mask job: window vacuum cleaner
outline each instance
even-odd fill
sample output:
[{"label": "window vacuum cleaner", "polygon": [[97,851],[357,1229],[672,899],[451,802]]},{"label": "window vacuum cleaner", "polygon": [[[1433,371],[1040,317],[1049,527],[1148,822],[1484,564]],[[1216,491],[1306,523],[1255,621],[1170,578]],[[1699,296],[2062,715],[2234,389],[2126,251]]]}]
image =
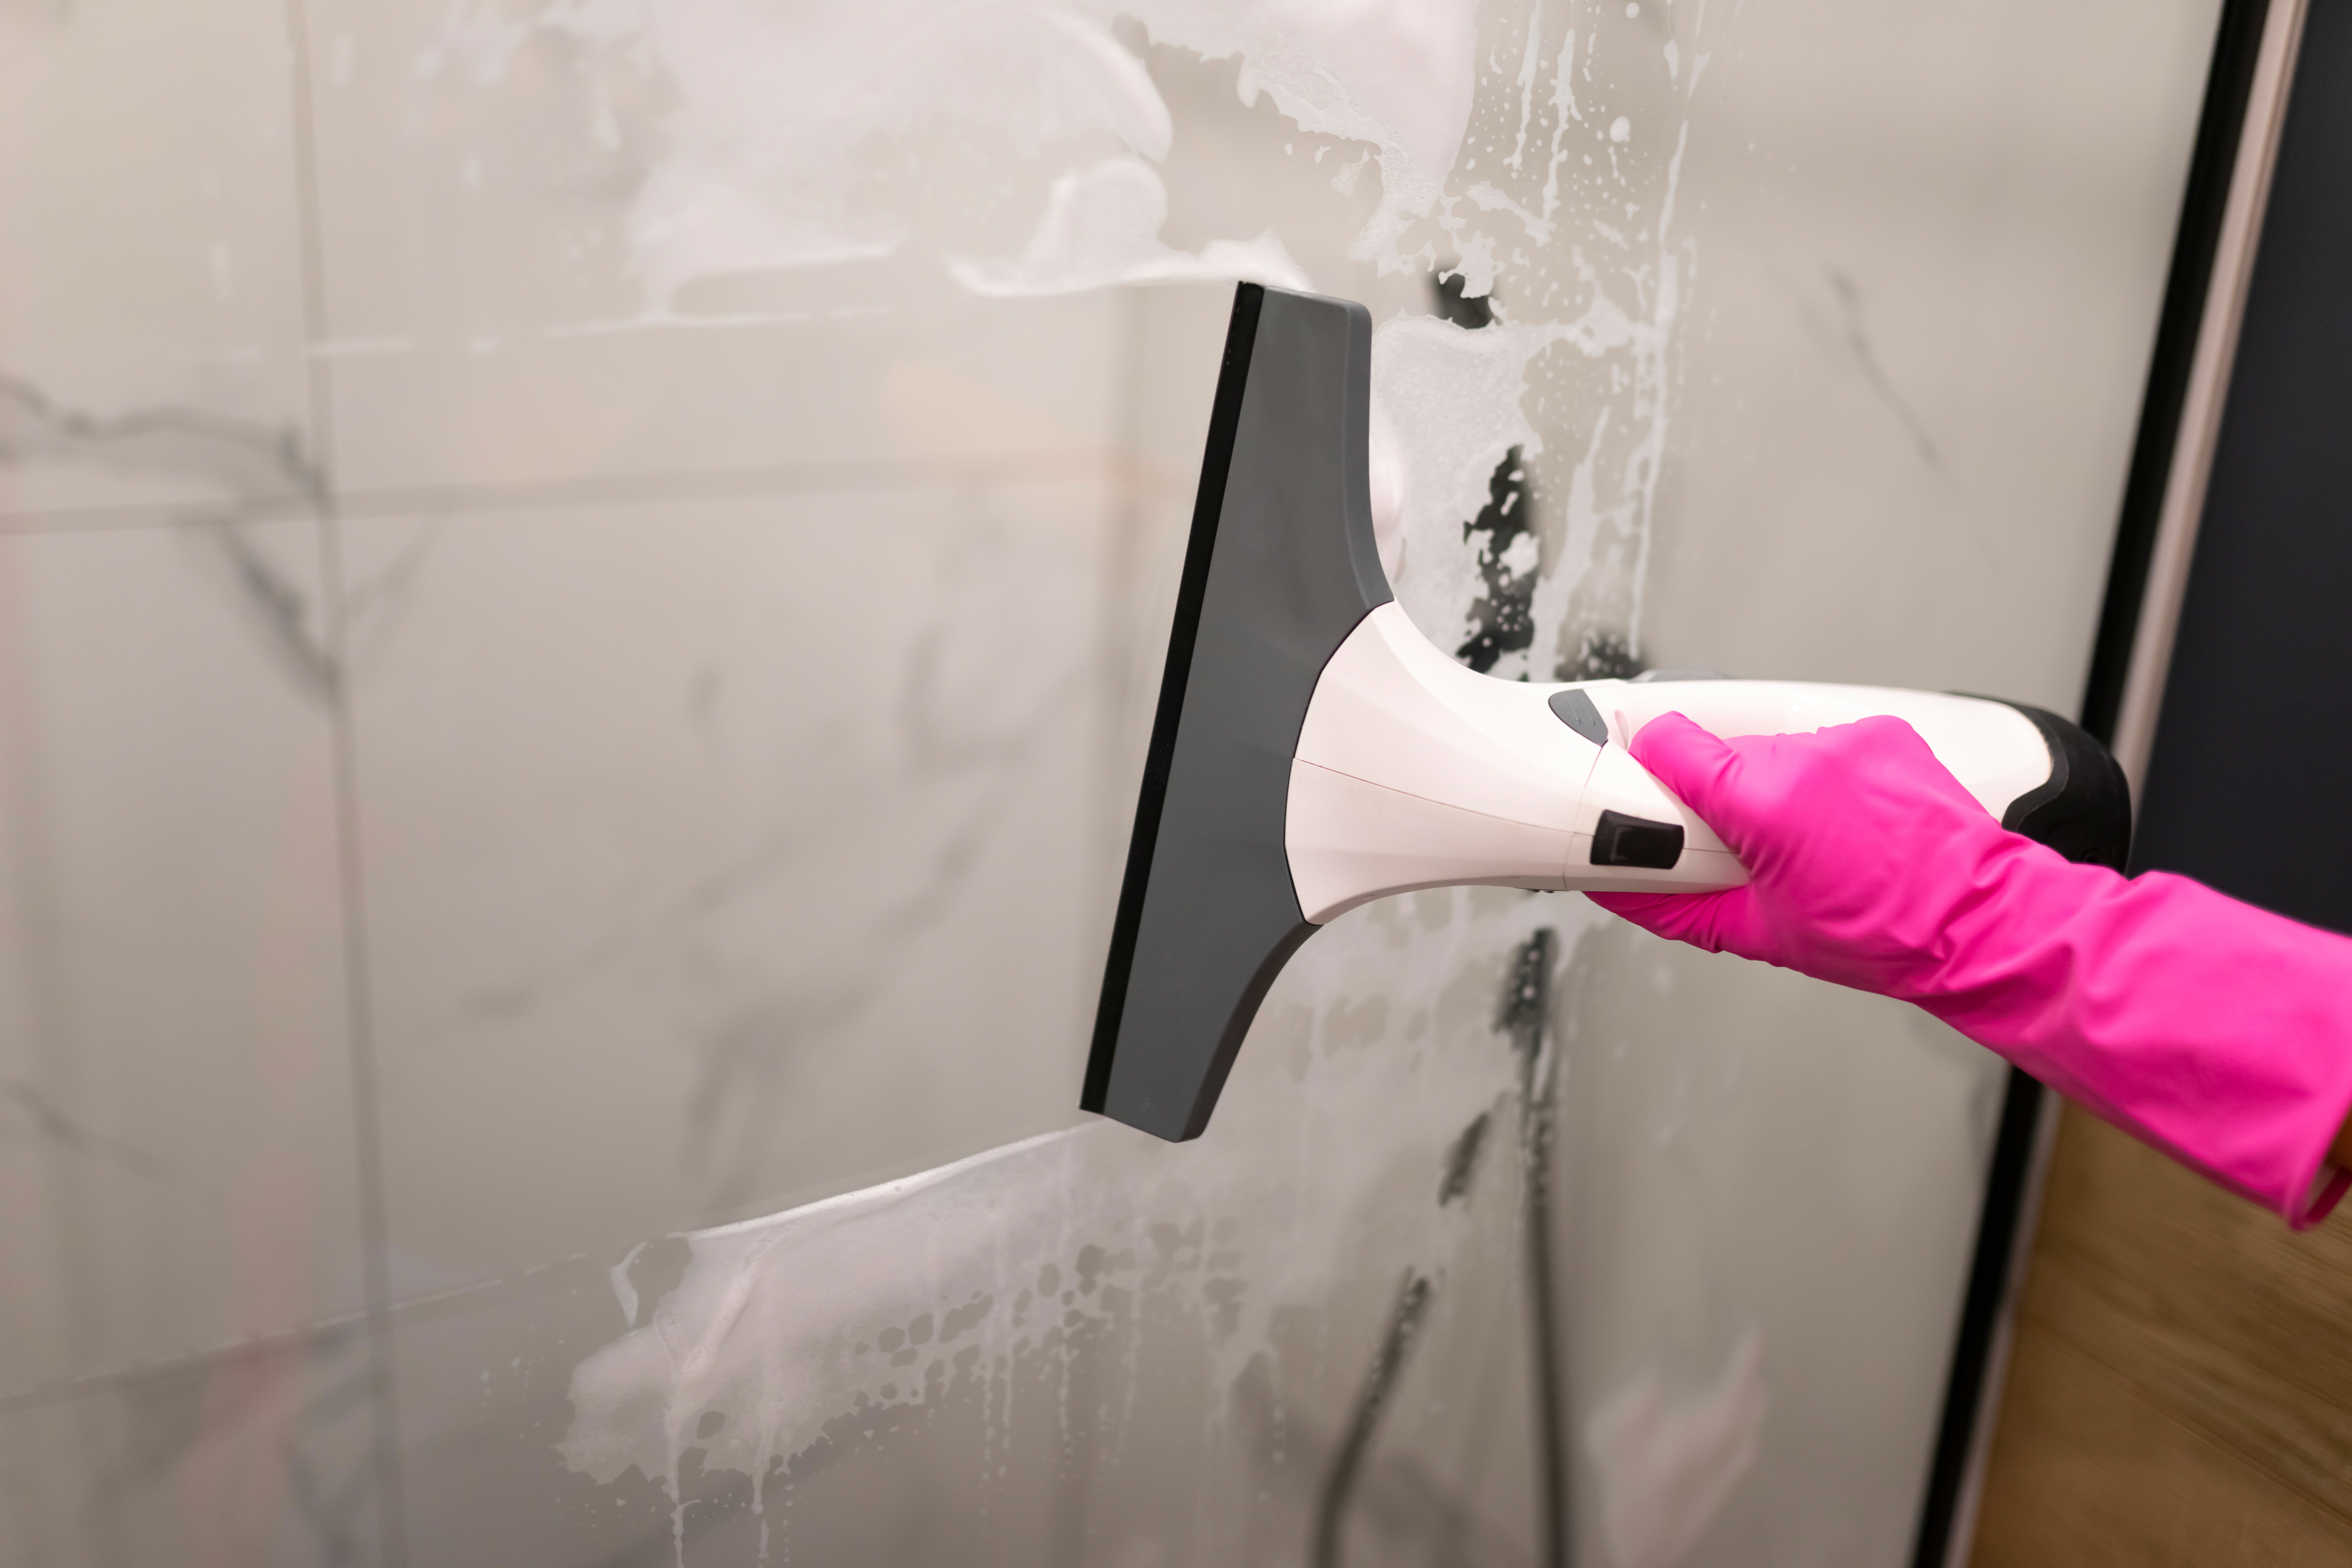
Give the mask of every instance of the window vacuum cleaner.
[{"label": "window vacuum cleaner", "polygon": [[1902,716],[2001,823],[2079,861],[2122,867],[2130,829],[2126,784],[2105,749],[2066,719],[2024,706],[1948,693],[1651,674],[1622,680],[1538,684],[1475,674],[1427,641],[1395,602],[1376,549],[1370,487],[1370,316],[1354,303],[1245,283],[1236,292],[1080,1104],[1170,1141],[1202,1134],[1257,1008],[1284,963],[1317,928],[1354,906],[1391,894],[1463,883],[1576,891],[1702,892],[1741,885],[1747,875],[1733,853],[1624,749],[1643,723],[1674,710],[1722,736],[1803,732],[1881,714]]}]

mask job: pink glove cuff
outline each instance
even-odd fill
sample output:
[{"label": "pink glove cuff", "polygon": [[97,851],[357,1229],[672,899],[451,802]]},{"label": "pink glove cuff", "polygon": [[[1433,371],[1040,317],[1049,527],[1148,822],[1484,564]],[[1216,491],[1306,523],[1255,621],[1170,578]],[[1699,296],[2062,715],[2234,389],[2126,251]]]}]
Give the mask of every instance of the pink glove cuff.
[{"label": "pink glove cuff", "polygon": [[[2352,942],[2251,907],[2183,877],[2155,872],[2129,881],[2101,868],[2069,865],[2053,852],[2029,843],[2008,870],[1998,899],[1957,915],[1953,958],[1916,1002],[2063,1094],[2303,1228],[2326,1217],[2348,1182],[2326,1160],[2352,1103]],[[1988,940],[1994,924],[2031,939]]]},{"label": "pink glove cuff", "polygon": [[2131,881],[2103,868],[2080,865],[1999,825],[1902,720],[1879,717],[1805,735],[1719,739],[1677,714],[1645,726],[1632,752],[1738,852],[1752,881],[1729,892],[1690,895],[1591,894],[1595,902],[1655,933],[1916,1003],[2071,1098],[2302,1228],[2326,1216],[2347,1184],[2326,1162],[2352,1103],[2352,941],[2245,905],[2184,878],[2154,873]]}]

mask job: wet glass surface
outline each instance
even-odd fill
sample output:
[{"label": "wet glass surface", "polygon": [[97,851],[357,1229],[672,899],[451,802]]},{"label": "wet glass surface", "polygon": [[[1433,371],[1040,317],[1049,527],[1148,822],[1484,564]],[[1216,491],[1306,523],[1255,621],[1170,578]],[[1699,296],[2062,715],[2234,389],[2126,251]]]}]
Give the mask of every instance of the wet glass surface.
[{"label": "wet glass surface", "polygon": [[1570,895],[1427,892],[1355,910],[1310,940],[1270,996],[1206,1137],[1171,1147],[1076,1112],[1076,1086],[1234,277],[1364,299],[1402,523],[1387,545],[1401,602],[1437,643],[1495,675],[1555,679],[1656,665],[1986,692],[2070,711],[2081,683],[2212,26],[2212,5],[763,5],[752,0],[211,0],[186,7],[0,0],[0,1563],[1526,1563],[1751,1565],[1891,1564],[1907,1556],[2000,1092],[1997,1062],[1906,1009],[1643,937]]}]

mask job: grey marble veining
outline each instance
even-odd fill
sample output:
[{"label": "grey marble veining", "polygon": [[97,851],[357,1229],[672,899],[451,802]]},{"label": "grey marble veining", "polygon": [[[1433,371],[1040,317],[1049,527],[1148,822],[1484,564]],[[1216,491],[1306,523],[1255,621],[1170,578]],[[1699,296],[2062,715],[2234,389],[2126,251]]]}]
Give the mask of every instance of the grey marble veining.
[{"label": "grey marble veining", "polygon": [[29,384],[52,411],[92,417],[84,433],[116,437],[118,449],[187,457],[212,478],[165,471],[129,473],[75,463],[29,465],[0,472],[0,515],[47,514],[264,493],[306,497],[309,491],[278,473],[280,432],[310,433],[287,9],[271,0],[220,0],[203,7],[144,16],[100,5],[18,6],[0,16],[0,225],[10,237],[0,261],[0,291],[8,300],[0,364],[12,393],[0,401],[0,444],[14,447],[28,433],[17,395]]},{"label": "grey marble veining", "polygon": [[[197,542],[202,570],[220,583],[290,678],[314,697],[324,699],[337,681],[333,656],[325,644],[320,597],[300,562],[280,559],[287,529],[254,529],[260,520],[318,516],[330,505],[324,477],[309,456],[299,433],[196,408],[152,405],[102,415],[60,405],[26,380],[0,373],[0,471],[62,469],[163,482],[188,499],[140,509],[169,516]],[[71,512],[49,516],[50,526],[71,526]]]},{"label": "grey marble veining", "polygon": [[26,1263],[10,1277],[0,1392],[189,1353],[357,1308],[360,1265],[331,744],[320,685],[304,678],[292,618],[258,611],[250,578],[263,575],[315,616],[320,601],[312,523],[239,523],[257,561],[244,580],[218,542],[181,524],[1,536],[0,758],[10,803],[0,826],[0,1163],[5,1166],[0,1249]]},{"label": "grey marble veining", "polygon": [[363,1568],[383,1562],[365,1354],[357,1323],[346,1321],[196,1357],[125,1370],[72,1389],[0,1401],[0,1563],[71,1568],[122,1562],[251,1563],[299,1568]]},{"label": "grey marble veining", "polygon": [[1834,302],[1836,319],[1828,328],[1893,414],[1910,433],[1923,462],[1939,474],[1948,474],[1947,463],[1920,416],[1890,379],[1874,347],[1862,288],[1851,276],[1834,267],[1825,267],[1822,275]]},{"label": "grey marble veining", "polygon": [[105,415],[60,405],[31,381],[0,373],[0,464],[14,465],[56,463],[168,476],[209,484],[237,506],[276,501],[314,509],[324,498],[324,480],[305,452],[299,433],[194,407],[151,406]]}]

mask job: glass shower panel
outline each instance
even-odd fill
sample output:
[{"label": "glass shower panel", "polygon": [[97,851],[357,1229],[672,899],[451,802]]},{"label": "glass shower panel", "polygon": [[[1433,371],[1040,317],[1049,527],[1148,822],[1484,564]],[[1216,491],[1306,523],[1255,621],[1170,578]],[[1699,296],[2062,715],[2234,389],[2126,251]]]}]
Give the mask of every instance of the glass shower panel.
[{"label": "glass shower panel", "polygon": [[213,0],[184,8],[0,0],[0,1563],[1302,1563],[1882,1564],[1907,1560],[2000,1100],[2000,1064],[1906,1009],[1651,940],[1572,897],[1463,889],[1385,900],[1337,920],[1281,976],[1205,1137],[1169,1146],[1074,1109],[1234,278],[1311,287],[1370,305],[1391,574],[1417,624],[1478,669],[1542,680],[1669,667],[1981,691],[2068,710],[2081,680],[2214,17],[2210,1],[1950,8],[1826,0],[1472,4],[677,0]]}]

